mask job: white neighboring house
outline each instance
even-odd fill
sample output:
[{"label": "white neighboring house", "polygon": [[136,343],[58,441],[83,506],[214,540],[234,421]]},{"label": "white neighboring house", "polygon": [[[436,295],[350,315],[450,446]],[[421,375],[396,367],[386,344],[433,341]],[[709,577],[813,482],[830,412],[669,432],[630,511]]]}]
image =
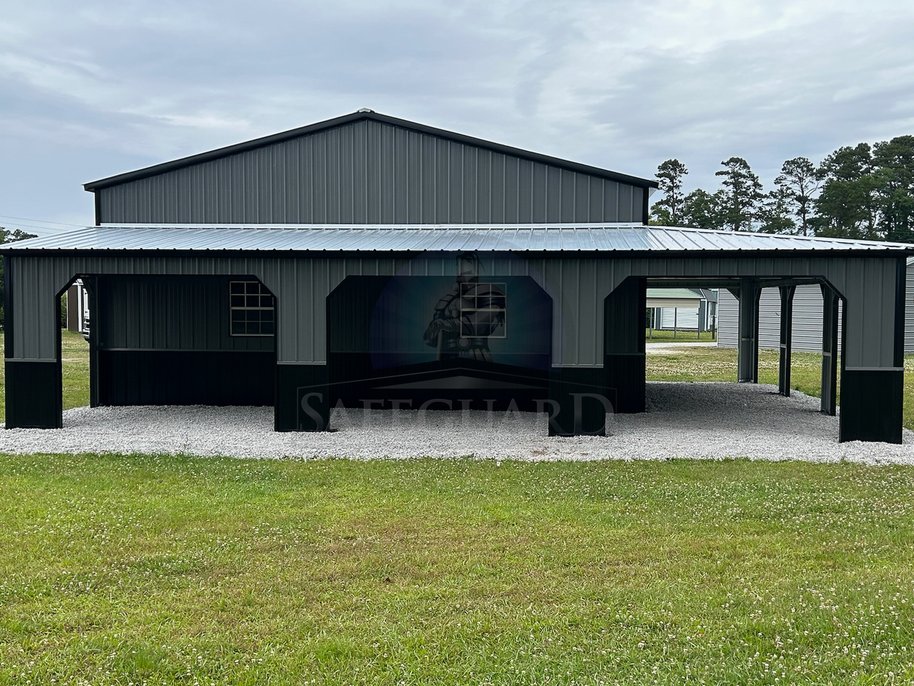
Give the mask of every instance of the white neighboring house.
[{"label": "white neighboring house", "polygon": [[89,307],[89,298],[83,283],[80,279],[77,279],[67,291],[67,329],[71,331],[80,333],[84,335],[88,335],[90,318]]},{"label": "white neighboring house", "polygon": [[717,315],[717,291],[702,289],[670,288],[647,288],[648,329],[690,331],[715,331]]},{"label": "white neighboring house", "polygon": [[[793,351],[822,352],[822,295],[819,285],[801,285],[796,288],[793,304],[792,347]],[[780,344],[780,296],[777,288],[764,288],[761,293],[759,308],[759,348],[778,349]],[[718,347],[736,348],[738,340],[738,300],[728,291],[721,289],[719,296],[718,323]],[[905,342],[904,349],[906,354],[914,353],[914,257],[907,261],[905,328]],[[841,320],[839,303],[839,346],[841,339]]]}]

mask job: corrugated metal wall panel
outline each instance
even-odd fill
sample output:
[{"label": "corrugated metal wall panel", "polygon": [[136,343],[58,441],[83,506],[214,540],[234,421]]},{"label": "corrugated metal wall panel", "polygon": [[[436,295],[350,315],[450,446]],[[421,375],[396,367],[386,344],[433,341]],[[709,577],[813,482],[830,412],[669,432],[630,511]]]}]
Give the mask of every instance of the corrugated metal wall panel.
[{"label": "corrugated metal wall panel", "polygon": [[100,345],[107,349],[139,350],[224,351],[268,351],[274,349],[273,337],[230,336],[229,277],[172,277],[120,276],[115,278],[100,277],[98,285],[99,309],[92,318],[99,326]]},{"label": "corrugated metal wall panel", "polygon": [[908,264],[906,271],[905,306],[905,353],[910,354],[914,353],[914,265]]},{"label": "corrugated metal wall panel", "polygon": [[457,223],[642,221],[644,189],[452,141],[374,121],[360,121],[249,151],[98,190],[101,223]]},{"label": "corrugated metal wall panel", "polygon": [[[820,286],[814,285],[803,285],[797,287],[795,294],[792,343],[794,351],[822,352],[822,298]],[[760,348],[775,348],[779,347],[780,325],[780,298],[776,289],[763,289],[760,301]],[[718,347],[737,347],[738,302],[730,292],[722,290],[720,295],[718,342]],[[907,271],[905,321],[905,353],[914,353],[914,271],[910,267]],[[895,317],[888,314],[885,306],[873,307],[867,320],[869,326],[882,329],[882,317]],[[839,318],[839,347],[842,322]],[[884,345],[886,341],[879,340],[875,345]],[[885,292],[880,298],[886,298]]]},{"label": "corrugated metal wall panel", "polygon": [[[699,279],[722,275],[745,277],[762,274],[785,277],[818,274],[832,282],[848,299],[847,367],[892,367],[894,363],[894,288],[898,258],[776,256],[744,258],[721,257],[657,259],[568,255],[479,254],[483,275],[531,275],[553,300],[553,364],[560,366],[599,366],[602,362],[603,303],[607,295],[628,276]],[[277,352],[279,361],[322,363],[326,358],[325,297],[348,275],[456,275],[456,262],[452,254],[428,253],[407,257],[392,254],[352,258],[339,255],[315,256],[275,256],[252,253],[245,257],[198,255],[90,254],[8,256],[12,269],[14,359],[56,359],[56,327],[54,298],[76,275],[205,274],[258,276],[277,297],[278,320]],[[876,317],[864,315],[865,306],[882,313]],[[721,291],[722,312],[726,309],[726,298]]]},{"label": "corrugated metal wall panel", "polygon": [[[822,303],[821,290],[818,285],[803,285],[797,287],[794,298],[794,310],[792,344],[795,351],[821,352],[822,330]],[[774,288],[762,289],[760,300],[759,323],[759,344],[760,348],[777,349],[780,343],[780,298],[778,290]],[[737,347],[738,315],[738,300],[728,291],[722,290],[720,295],[718,341],[718,347]]]},{"label": "corrugated metal wall panel", "polygon": [[725,289],[720,289],[718,303],[718,322],[717,341],[718,347],[729,348],[734,348],[738,347],[738,301],[730,292]]}]

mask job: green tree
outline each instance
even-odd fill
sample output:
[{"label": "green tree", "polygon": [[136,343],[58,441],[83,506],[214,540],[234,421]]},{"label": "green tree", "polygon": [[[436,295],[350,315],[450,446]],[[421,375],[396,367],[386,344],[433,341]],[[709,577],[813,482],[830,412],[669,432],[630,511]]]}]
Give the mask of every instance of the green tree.
[{"label": "green tree", "polygon": [[801,235],[812,235],[812,225],[810,221],[814,210],[815,197],[821,183],[821,171],[806,157],[797,157],[785,161],[779,174],[774,181],[776,187],[786,193],[789,208],[799,221],[799,226],[795,227]]},{"label": "green tree", "polygon": [[[0,227],[0,243],[5,243],[37,237],[33,234],[29,234],[19,229],[12,229],[5,227]],[[4,323],[5,302],[4,260],[0,256],[0,326]]]},{"label": "green tree", "polygon": [[722,209],[723,195],[720,190],[712,194],[700,188],[691,192],[684,198],[683,207],[683,224],[689,227],[713,229],[720,229],[723,225]]},{"label": "green tree", "polygon": [[676,158],[663,161],[658,167],[656,177],[658,181],[659,189],[663,194],[663,198],[655,202],[652,209],[653,219],[659,224],[676,226],[682,223],[684,215],[684,202],[685,198],[682,189],[684,177],[688,174],[688,168]]},{"label": "green tree", "polygon": [[879,231],[884,239],[892,241],[907,242],[914,242],[914,136],[906,135],[894,138],[889,141],[876,143],[873,147],[874,185],[875,202],[879,215]]},{"label": "green tree", "polygon": [[815,203],[817,215],[812,223],[816,234],[833,237],[879,239],[878,223],[879,205],[876,197],[877,181],[874,171],[872,150],[869,144],[861,143],[853,147],[847,146],[840,148],[827,157],[821,165],[822,185],[820,194]]},{"label": "green tree", "polygon": [[796,232],[797,227],[792,217],[792,196],[786,185],[780,184],[763,196],[757,210],[758,230],[765,233],[792,234]]},{"label": "green tree", "polygon": [[762,184],[745,159],[738,157],[733,157],[721,162],[725,169],[717,171],[714,175],[722,177],[722,202],[721,207],[722,227],[731,230],[738,231],[743,230],[748,231],[752,229],[753,223],[756,218],[756,210],[762,196]]}]

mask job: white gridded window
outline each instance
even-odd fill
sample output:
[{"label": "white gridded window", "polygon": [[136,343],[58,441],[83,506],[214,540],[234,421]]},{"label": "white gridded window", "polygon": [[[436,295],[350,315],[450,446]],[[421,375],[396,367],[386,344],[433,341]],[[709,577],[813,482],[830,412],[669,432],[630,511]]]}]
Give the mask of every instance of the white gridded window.
[{"label": "white gridded window", "polygon": [[275,298],[259,281],[231,281],[229,285],[230,289],[230,335],[235,336],[273,336],[275,332]]},{"label": "white gridded window", "polygon": [[461,283],[460,314],[460,338],[506,338],[507,325],[506,316],[506,283],[479,282]]}]

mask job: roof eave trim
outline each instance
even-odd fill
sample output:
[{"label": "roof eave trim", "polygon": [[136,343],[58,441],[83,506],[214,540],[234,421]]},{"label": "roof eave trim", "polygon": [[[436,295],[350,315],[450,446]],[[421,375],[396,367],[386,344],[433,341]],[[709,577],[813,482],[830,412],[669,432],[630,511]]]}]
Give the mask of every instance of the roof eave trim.
[{"label": "roof eave trim", "polygon": [[83,184],[84,190],[90,192],[164,173],[197,164],[252,150],[335,127],[364,120],[370,120],[395,126],[529,160],[542,163],[647,189],[655,189],[659,187],[656,181],[630,175],[514,147],[374,112],[355,112],[301,127],[215,149],[104,178]]},{"label": "roof eave trim", "polygon": [[[896,248],[842,249],[718,249],[683,250],[671,249],[654,250],[648,249],[623,249],[607,250],[580,248],[554,250],[517,248],[473,248],[471,252],[509,254],[531,254],[553,256],[586,254],[605,257],[614,256],[620,259],[641,258],[668,259],[672,257],[689,257],[697,259],[712,258],[724,256],[754,259],[761,255],[769,257],[869,258],[899,258],[914,252],[913,246],[911,250]],[[415,255],[421,253],[457,254],[465,248],[402,248],[385,250],[371,249],[269,248],[138,248],[134,247],[104,248],[89,247],[41,248],[1,245],[0,254],[25,256],[86,255],[93,254],[98,255],[141,254],[149,256],[156,255],[193,254],[201,256],[215,256],[228,254],[315,255],[325,256],[329,254],[343,255],[392,254]]]}]

